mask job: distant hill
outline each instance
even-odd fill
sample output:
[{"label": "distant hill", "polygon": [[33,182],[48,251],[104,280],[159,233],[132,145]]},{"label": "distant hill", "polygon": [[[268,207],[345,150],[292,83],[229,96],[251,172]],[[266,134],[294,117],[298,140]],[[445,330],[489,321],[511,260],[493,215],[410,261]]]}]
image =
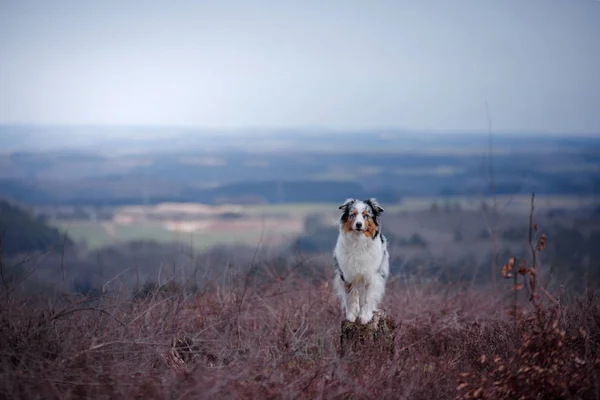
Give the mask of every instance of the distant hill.
[{"label": "distant hill", "polygon": [[15,201],[26,202],[29,204],[51,204],[55,201],[52,196],[46,192],[27,182],[14,179],[0,179],[0,194],[6,198],[14,199]]},{"label": "distant hill", "polygon": [[[52,248],[64,246],[65,238],[58,230],[49,226],[41,219],[34,216],[24,209],[5,200],[0,200],[0,233],[2,236],[2,252],[7,255],[47,250]],[[71,240],[67,238],[67,244],[72,244]]]},{"label": "distant hill", "polygon": [[[136,184],[134,179],[119,183],[119,187],[107,189],[112,181],[99,182],[97,187],[92,185],[84,189],[75,187],[64,191],[69,193],[59,193],[56,197],[28,183],[11,180],[0,180],[0,193],[14,200],[32,205],[106,205],[114,206],[145,203],[150,204],[157,204],[165,202],[197,202],[209,204],[232,203],[268,203],[337,202],[346,197],[376,197],[382,201],[390,203],[399,201],[400,196],[394,189],[381,189],[368,191],[360,183],[343,181],[310,181],[300,180],[280,181],[270,180],[227,184],[214,188],[201,189],[191,188],[181,189],[177,192],[144,197],[140,194],[134,195],[131,190]],[[117,181],[118,177],[112,180]]]},{"label": "distant hill", "polygon": [[[97,131],[94,137],[104,144],[98,148],[91,142],[81,148],[53,148],[47,137],[68,143],[82,137],[77,130],[52,128],[38,130],[28,136],[17,136],[28,132],[16,127],[0,127],[0,196],[31,205],[81,205],[114,206],[133,204],[157,204],[163,202],[198,202],[210,204],[229,202],[244,204],[262,203],[335,202],[346,196],[374,196],[387,203],[397,202],[399,198],[446,195],[479,196],[492,194],[490,180],[489,135],[430,135],[371,132],[319,135],[308,132],[289,132],[283,135],[253,133],[251,141],[242,135],[226,137],[194,135],[169,136],[156,133],[155,140],[142,140],[139,134],[122,140],[109,129]],[[600,189],[600,137],[523,135],[493,135],[493,192],[497,194],[596,195]],[[140,150],[124,154],[122,150]]]},{"label": "distant hill", "polygon": [[367,197],[371,196],[378,197],[381,201],[396,202],[400,198],[393,193],[381,190],[369,192],[361,185],[355,182],[333,181],[299,181],[268,181],[248,182],[225,185],[211,189],[188,190],[183,192],[184,196],[200,202],[212,203],[235,202],[241,198],[255,198],[258,202],[275,203],[301,203],[305,202],[320,203],[337,202],[346,197]]}]

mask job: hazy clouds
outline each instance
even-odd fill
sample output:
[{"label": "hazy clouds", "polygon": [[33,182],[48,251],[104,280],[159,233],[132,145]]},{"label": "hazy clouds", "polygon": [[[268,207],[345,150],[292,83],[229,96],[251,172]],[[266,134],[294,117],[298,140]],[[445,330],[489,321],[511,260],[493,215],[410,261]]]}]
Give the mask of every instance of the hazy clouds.
[{"label": "hazy clouds", "polygon": [[489,101],[495,129],[564,132],[600,132],[600,2],[595,0],[520,0],[306,1],[126,1],[0,0],[0,123],[135,124],[192,125],[215,127],[267,127],[322,126],[334,128],[389,127],[445,130],[482,129],[486,127],[484,100]]}]

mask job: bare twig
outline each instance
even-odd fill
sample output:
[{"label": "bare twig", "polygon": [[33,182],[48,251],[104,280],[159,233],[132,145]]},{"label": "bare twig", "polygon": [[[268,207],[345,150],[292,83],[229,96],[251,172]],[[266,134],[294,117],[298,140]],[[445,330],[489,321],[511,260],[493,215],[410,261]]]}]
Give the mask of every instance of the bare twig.
[{"label": "bare twig", "polygon": [[560,302],[553,296],[542,286],[541,289],[544,294],[556,305],[560,305]]},{"label": "bare twig", "polygon": [[[531,201],[529,219],[528,241],[531,253],[532,263],[531,267],[535,272],[537,268],[536,249],[533,244],[534,240],[534,229],[533,216],[535,208],[535,202],[534,204],[535,194],[532,192]],[[536,280],[536,272],[529,274],[530,288],[530,301],[537,307]]]},{"label": "bare twig", "polygon": [[492,274],[492,288],[495,293],[496,291],[496,280],[497,268],[498,246],[497,229],[498,231],[497,210],[497,200],[495,180],[495,174],[493,160],[493,144],[492,121],[487,100],[485,100],[486,117],[487,121],[489,141],[489,162],[490,184],[490,188],[493,199],[492,216],[493,214],[493,227],[488,227],[491,231],[493,246],[493,253],[491,269]]},{"label": "bare twig", "polygon": [[2,286],[3,286],[2,290],[5,292],[7,304],[9,299],[9,295],[8,284],[5,275],[5,266],[4,259],[3,244],[2,246],[4,236],[5,234],[5,230],[3,230],[0,234],[0,277],[2,281]]},{"label": "bare twig", "polygon": [[108,285],[123,274],[131,269],[132,268],[127,268],[119,273],[114,277],[109,280],[103,285],[102,289],[102,293],[106,293],[106,289]]},{"label": "bare twig", "polygon": [[67,235],[70,228],[70,222],[64,234],[64,235],[61,253],[61,263],[62,283],[62,287],[63,293],[65,290],[65,282],[66,274],[65,272],[64,261],[66,244],[68,237]]},{"label": "bare twig", "polygon": [[491,192],[493,196],[493,209],[496,210],[497,208],[497,203],[495,183],[495,177],[493,159],[493,143],[492,126],[492,122],[488,104],[487,99],[485,103],[487,123],[488,123],[489,148],[489,162],[490,182],[490,186]]},{"label": "bare twig", "polygon": [[250,281],[257,267],[255,263],[257,255],[263,240],[264,234],[264,224],[261,230],[261,235],[258,242],[254,252],[250,267],[245,277],[243,291],[238,301],[238,311],[240,311],[248,288],[250,284]]},{"label": "bare twig", "polygon": [[535,205],[534,203],[535,197],[535,193],[532,193],[531,198],[531,202],[529,220],[529,232],[528,236],[529,244],[531,252],[532,260],[532,266],[537,269],[536,254],[536,250],[534,246],[534,237],[533,239],[534,232],[533,217]]},{"label": "bare twig", "polygon": [[518,296],[519,292],[518,287],[518,278],[519,274],[517,270],[518,268],[518,260],[515,256],[514,262],[513,285],[513,302],[514,322],[515,330],[519,329],[518,328],[519,317],[518,312]]}]

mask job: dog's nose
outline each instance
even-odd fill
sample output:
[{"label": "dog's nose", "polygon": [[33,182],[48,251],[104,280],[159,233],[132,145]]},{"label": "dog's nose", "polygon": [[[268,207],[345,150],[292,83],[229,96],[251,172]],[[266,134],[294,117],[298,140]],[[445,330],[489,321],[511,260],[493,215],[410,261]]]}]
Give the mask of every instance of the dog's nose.
[{"label": "dog's nose", "polygon": [[357,222],[356,225],[356,226],[358,229],[362,228],[362,223],[361,222]]}]

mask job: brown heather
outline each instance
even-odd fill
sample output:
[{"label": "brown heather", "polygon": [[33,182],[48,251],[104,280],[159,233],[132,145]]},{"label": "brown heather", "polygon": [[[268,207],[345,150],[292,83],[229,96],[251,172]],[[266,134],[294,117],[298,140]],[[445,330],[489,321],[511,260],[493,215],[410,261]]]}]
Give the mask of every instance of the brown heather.
[{"label": "brown heather", "polygon": [[222,273],[228,277],[192,293],[171,282],[159,288],[150,286],[135,294],[109,291],[98,297],[64,296],[56,300],[26,298],[4,285],[0,300],[0,397],[10,399],[230,399],[477,399],[599,399],[600,377],[600,301],[593,291],[567,300],[563,293],[553,295],[535,280],[540,271],[539,252],[552,243],[530,223],[532,252],[527,260],[511,259],[499,273],[511,280],[508,290],[495,296],[491,289],[438,283],[412,284],[390,282],[383,307],[395,321],[395,351],[361,353],[340,357],[341,309],[326,278],[308,278],[310,272],[331,271],[331,265],[278,266],[272,270],[266,267],[260,277],[255,268],[232,268]]},{"label": "brown heather", "polygon": [[385,308],[398,322],[395,356],[339,358],[341,313],[330,287],[291,276],[271,289],[247,291],[243,300],[239,288],[213,289],[190,296],[169,292],[136,300],[126,300],[116,295],[106,295],[97,299],[64,299],[61,305],[50,306],[31,300],[4,302],[0,314],[0,392],[4,398],[130,398],[401,398],[424,399],[479,398],[596,398],[598,387],[598,340],[600,332],[600,311],[598,299],[593,293],[569,306],[554,306],[523,319],[515,326],[513,321],[494,311],[494,303],[484,291],[463,290],[431,284],[426,287],[390,287]]},{"label": "brown heather", "polygon": [[[519,264],[516,257],[511,257],[501,272],[506,279],[513,279],[513,300],[508,311],[514,325],[508,330],[513,344],[506,353],[482,353],[479,366],[461,374],[462,379],[457,388],[459,393],[456,399],[600,399],[600,353],[598,347],[600,320],[600,305],[596,294],[590,290],[585,298],[577,300],[569,306],[564,305],[544,288],[540,288],[546,300],[539,293],[537,281],[539,254],[547,247],[547,237],[544,233],[538,236],[539,226],[533,223],[534,199],[532,194],[529,233],[530,260],[524,260]],[[526,289],[529,309],[519,306],[519,294]]]}]

